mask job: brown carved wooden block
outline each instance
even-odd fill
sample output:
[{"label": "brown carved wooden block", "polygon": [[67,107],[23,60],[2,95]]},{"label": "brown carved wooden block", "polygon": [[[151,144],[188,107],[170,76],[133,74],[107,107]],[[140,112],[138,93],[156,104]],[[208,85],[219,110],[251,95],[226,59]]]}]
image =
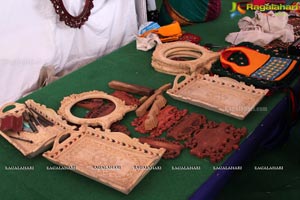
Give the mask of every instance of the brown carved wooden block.
[{"label": "brown carved wooden block", "polygon": [[168,128],[167,137],[172,138],[176,140],[184,140],[188,138],[191,138],[193,133],[201,128],[207,121],[206,117],[203,115],[196,113],[192,113],[183,117],[179,122],[169,129]]},{"label": "brown carved wooden block", "polygon": [[173,125],[177,123],[182,117],[186,115],[188,111],[186,109],[182,110],[178,110],[175,106],[168,105],[162,109],[159,113],[157,117],[158,124],[156,128],[150,131],[145,130],[144,123],[147,118],[147,113],[141,117],[136,118],[132,121],[131,125],[136,127],[135,130],[141,133],[150,133],[150,137],[156,137],[160,136],[163,132],[164,131],[168,129]]},{"label": "brown carved wooden block", "polygon": [[115,105],[113,102],[108,101],[107,103],[103,104],[99,107],[95,108],[87,113],[86,118],[96,118],[105,116],[109,114],[113,111],[114,111],[116,106]]},{"label": "brown carved wooden block", "polygon": [[124,101],[125,103],[125,105],[131,105],[136,106],[140,105],[140,101],[132,95],[126,92],[117,90],[115,91],[111,94],[111,95],[120,99]]},{"label": "brown carved wooden block", "polygon": [[103,99],[95,98],[93,99],[88,99],[81,101],[77,103],[76,102],[76,106],[77,106],[90,110],[97,108],[103,105],[104,104],[104,100]]},{"label": "brown carved wooden block", "polygon": [[7,131],[12,130],[10,131],[18,132],[23,130],[23,118],[22,116],[6,115],[8,116],[1,117],[0,120],[0,131]]},{"label": "brown carved wooden block", "polygon": [[118,123],[120,122],[116,122],[112,124],[110,128],[111,131],[114,132],[120,132],[124,133],[129,136],[130,136],[130,132],[126,126],[122,124]]},{"label": "brown carved wooden block", "polygon": [[193,138],[189,139],[186,143],[187,147],[191,148],[190,153],[200,158],[209,158],[212,163],[215,163],[221,161],[225,155],[229,154],[233,149],[238,149],[238,145],[242,137],[244,137],[247,133],[246,128],[236,128],[229,124],[223,122],[219,124],[213,122],[209,122],[205,127],[194,134]]},{"label": "brown carved wooden block", "polygon": [[163,158],[168,159],[170,159],[178,157],[180,155],[181,151],[184,147],[179,142],[173,141],[169,141],[163,138],[157,138],[141,137],[140,139],[139,137],[139,142],[148,144],[152,147],[157,148],[162,148],[166,149],[165,153],[163,154]]},{"label": "brown carved wooden block", "polygon": [[163,109],[162,109],[157,118],[158,120],[158,124],[157,128],[156,128],[150,132],[150,136],[152,137],[156,137],[160,136],[163,132],[164,131],[168,129],[173,125],[177,123],[181,118],[187,114],[188,110],[184,109],[185,110],[179,110],[174,106],[168,105]]}]

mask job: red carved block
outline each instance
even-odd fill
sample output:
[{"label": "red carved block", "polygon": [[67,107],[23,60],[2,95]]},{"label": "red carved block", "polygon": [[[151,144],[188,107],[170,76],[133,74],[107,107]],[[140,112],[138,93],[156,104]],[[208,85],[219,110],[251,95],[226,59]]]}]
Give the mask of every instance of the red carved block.
[{"label": "red carved block", "polygon": [[135,118],[131,123],[132,126],[134,126],[136,131],[143,134],[150,132],[146,130],[145,131],[144,123],[147,118],[148,111],[146,114],[140,117]]},{"label": "red carved block", "polygon": [[157,120],[158,118],[158,126],[150,132],[150,136],[152,137],[156,137],[160,136],[163,132],[164,131],[168,129],[173,125],[177,123],[181,118],[187,114],[188,110],[184,109],[185,110],[178,110],[175,106],[167,105],[166,107],[162,109],[158,115]]},{"label": "red carved block", "polygon": [[236,128],[229,124],[223,122],[219,124],[213,122],[209,122],[205,127],[194,134],[193,138],[189,139],[186,143],[187,147],[191,148],[190,153],[200,158],[210,158],[211,163],[215,163],[221,161],[225,155],[229,154],[233,149],[238,149],[238,145],[242,137],[244,137],[247,133],[246,128]]},{"label": "red carved block", "polygon": [[146,143],[150,145],[151,147],[156,148],[162,148],[166,149],[165,154],[164,152],[163,158],[168,159],[170,159],[178,157],[180,155],[181,151],[184,147],[179,142],[169,141],[165,139],[161,138],[151,138],[143,137],[138,140],[142,143]]},{"label": "red carved block", "polygon": [[114,132],[120,132],[124,133],[129,136],[130,136],[130,132],[126,126],[122,124],[118,123],[120,122],[116,122],[112,124],[110,128],[111,131]]},{"label": "red carved block", "polygon": [[168,128],[167,137],[172,138],[176,140],[184,140],[192,137],[192,134],[201,128],[205,123],[206,125],[207,120],[205,116],[197,113],[192,113],[183,117],[179,122],[169,129]]},{"label": "red carved block", "polygon": [[12,130],[10,131],[18,132],[23,130],[23,117],[21,116],[17,117],[12,115],[7,115],[0,119],[0,130],[3,131],[7,131]]},{"label": "red carved block", "polygon": [[179,39],[179,41],[187,41],[197,44],[199,44],[201,40],[201,37],[197,35],[190,33],[184,33]]},{"label": "red carved block", "polygon": [[131,105],[136,106],[140,105],[140,101],[132,95],[126,92],[117,90],[115,91],[111,94],[111,95],[120,99],[124,101],[126,105]]},{"label": "red carved block", "polygon": [[[157,117],[158,123],[157,127],[150,131],[150,137],[156,137],[160,136],[163,132],[164,131],[168,129],[173,125],[177,123],[182,117],[186,115],[188,111],[186,109],[182,110],[178,110],[175,106],[168,105],[162,109],[159,113]],[[146,113],[146,114],[133,120],[131,124],[132,126],[137,127],[134,129],[140,133],[149,133],[149,131],[146,131],[144,125],[145,120],[147,119],[147,114],[149,113]]]},{"label": "red carved block", "polygon": [[114,103],[109,101],[109,102],[106,103],[99,107],[95,108],[89,112],[87,113],[86,118],[97,118],[102,117],[109,114],[113,111],[115,110],[116,106]]},{"label": "red carved block", "polygon": [[102,99],[97,98],[93,99],[87,99],[79,102],[75,105],[89,110],[90,110],[100,107],[104,104],[104,100]]}]

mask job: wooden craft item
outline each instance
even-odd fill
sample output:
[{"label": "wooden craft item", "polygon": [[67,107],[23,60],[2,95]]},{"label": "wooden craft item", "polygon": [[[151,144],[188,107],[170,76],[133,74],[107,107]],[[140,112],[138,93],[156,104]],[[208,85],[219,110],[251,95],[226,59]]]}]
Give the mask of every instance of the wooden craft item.
[{"label": "wooden craft item", "polygon": [[[29,109],[34,111],[35,113],[33,113],[36,117],[38,117],[37,112],[38,114],[53,123],[53,126],[45,126],[42,124],[35,125],[37,131],[36,133],[28,132],[24,130],[18,131],[19,132],[13,131],[6,131],[4,132],[0,131],[0,134],[10,143],[16,148],[25,156],[31,158],[43,152],[51,146],[54,140],[57,135],[63,132],[67,129],[73,130],[76,127],[71,126],[58,115],[57,115],[55,111],[49,108],[47,108],[43,105],[37,103],[32,100],[27,100],[24,104],[18,103],[11,103],[4,105],[1,109],[0,118],[13,115],[22,116],[22,112],[23,113]],[[14,108],[7,111],[3,111],[9,106],[14,106]]]},{"label": "wooden craft item", "polygon": [[179,142],[173,141],[169,141],[163,138],[156,138],[142,137],[138,140],[142,143],[146,143],[155,148],[162,148],[166,149],[166,151],[163,155],[163,158],[166,159],[172,159],[177,157],[180,155],[181,151],[184,147]]},{"label": "wooden craft item", "polygon": [[150,131],[145,129],[145,127],[144,123],[147,118],[147,112],[146,114],[140,117],[135,118],[131,123],[132,126],[135,127],[135,131],[136,131],[143,134],[149,133]]},{"label": "wooden craft item", "polygon": [[152,104],[158,95],[162,94],[165,91],[170,88],[171,88],[171,84],[169,83],[167,84],[166,84],[162,86],[156,90],[155,90],[154,94],[150,96],[150,97],[145,100],[145,102],[136,109],[136,114],[138,117],[142,116],[146,113],[148,109]]},{"label": "wooden craft item", "polygon": [[76,102],[76,106],[84,108],[90,110],[92,110],[99,107],[104,104],[104,100],[102,99],[89,99],[81,101],[77,103]]},{"label": "wooden craft item", "polygon": [[211,163],[216,163],[222,160],[224,156],[228,154],[233,150],[238,149],[238,145],[242,137],[244,137],[247,133],[247,128],[236,128],[229,124],[223,122],[219,124],[214,122],[210,122],[205,125],[205,127],[194,134],[193,138],[188,139],[186,143],[186,147],[191,148],[190,153],[200,158],[209,158]]},{"label": "wooden craft item", "polygon": [[201,40],[201,37],[197,35],[190,33],[184,33],[179,39],[179,41],[186,41],[191,42],[197,44],[199,44]]},{"label": "wooden craft item", "polygon": [[146,130],[151,130],[157,126],[158,122],[158,121],[157,117],[161,109],[166,105],[167,101],[162,95],[158,95],[155,100],[151,107],[150,111],[148,112],[147,117],[144,123],[145,129]]},{"label": "wooden craft item", "polygon": [[124,101],[126,105],[139,106],[141,102],[136,98],[132,95],[126,92],[117,90],[112,93],[111,94],[111,95],[120,99]]},{"label": "wooden craft item", "polygon": [[119,122],[116,122],[112,124],[110,128],[111,131],[114,132],[121,132],[129,136],[130,136],[130,132],[127,127],[127,126],[124,125]]},{"label": "wooden craft item", "polygon": [[[131,106],[125,105],[125,102],[119,99],[104,92],[95,90],[95,91],[86,92],[78,94],[73,94],[69,96],[64,98],[61,102],[61,105],[58,111],[58,115],[59,113],[63,118],[72,123],[80,125],[84,125],[84,124],[92,126],[102,126],[104,130],[105,129],[109,129],[111,125],[111,124],[122,119],[123,117],[127,112],[135,110],[136,108],[135,106]],[[95,118],[81,118],[74,116],[71,112],[71,108],[77,103],[83,100],[89,99],[93,99],[95,98],[99,98],[110,101],[115,105],[115,108],[110,114],[103,116]]]},{"label": "wooden craft item", "polygon": [[155,89],[153,89],[146,87],[134,84],[131,84],[119,81],[113,80],[108,83],[109,87],[116,90],[119,90],[135,94],[138,94],[144,96],[149,96],[153,94],[154,90]]},{"label": "wooden craft item", "polygon": [[147,113],[143,116],[134,119],[131,123],[132,126],[134,126],[136,131],[143,134],[148,133],[150,133],[150,137],[159,137],[163,132],[164,131],[168,129],[179,121],[182,117],[186,115],[188,111],[186,109],[182,110],[178,110],[175,106],[167,105],[161,110],[160,111],[157,117],[158,123],[157,127],[153,129],[150,131],[145,130],[145,126],[144,125],[145,121],[147,118]]},{"label": "wooden craft item", "polygon": [[[152,58],[152,66],[156,71],[173,75],[182,74],[191,74],[195,72],[200,73],[206,73],[210,70],[212,63],[216,61],[219,57],[220,53],[211,51],[203,47],[190,42],[184,41],[176,41],[178,42],[167,43],[158,45],[153,53]],[[177,58],[182,58],[185,59],[181,61]]]},{"label": "wooden craft item", "polygon": [[0,118],[0,131],[9,131],[18,132],[23,130],[23,116],[22,116],[7,115]]},{"label": "wooden craft item", "polygon": [[94,109],[89,111],[85,117],[86,118],[99,118],[107,115],[111,113],[115,110],[116,107],[115,104],[109,101],[107,103],[103,104],[99,107],[95,108]]},{"label": "wooden craft item", "polygon": [[54,7],[55,11],[59,16],[60,21],[64,21],[66,25],[72,28],[80,28],[88,19],[91,13],[91,9],[94,7],[93,2],[93,0],[85,0],[85,4],[83,10],[82,8],[82,12],[77,16],[74,16],[70,14],[67,10],[64,5],[63,0],[50,0],[52,3]]},{"label": "wooden craft item", "polygon": [[[135,138],[131,138],[124,134],[119,132],[111,132],[108,130],[102,131],[83,126],[77,131],[67,131],[56,138],[52,150],[44,153],[43,156],[55,164],[67,167],[73,166],[73,171],[113,188],[123,193],[128,194],[143,178],[159,161],[165,151],[164,149],[151,148],[148,144],[142,144]],[[60,143],[61,139],[67,135],[70,137]]]},{"label": "wooden craft item", "polygon": [[[199,74],[187,75],[183,74],[181,75],[177,75],[174,81],[173,88],[166,92],[173,98],[182,101],[211,110],[217,112],[242,120],[249,114],[268,92],[268,90],[257,89],[253,86],[248,86],[242,82],[238,82],[232,79],[223,77],[219,77],[216,75],[212,76]],[[186,78],[179,83],[179,79],[183,77]]]},{"label": "wooden craft item", "polygon": [[139,100],[140,104],[139,105],[144,103],[149,97],[147,96],[142,96]]},{"label": "wooden craft item", "polygon": [[207,123],[207,120],[205,116],[197,113],[192,113],[185,116],[176,124],[170,128],[169,128],[167,132],[167,136],[168,138],[172,138],[179,141],[184,140],[185,140],[192,137],[193,133],[194,133],[199,130],[203,127],[203,125]]}]

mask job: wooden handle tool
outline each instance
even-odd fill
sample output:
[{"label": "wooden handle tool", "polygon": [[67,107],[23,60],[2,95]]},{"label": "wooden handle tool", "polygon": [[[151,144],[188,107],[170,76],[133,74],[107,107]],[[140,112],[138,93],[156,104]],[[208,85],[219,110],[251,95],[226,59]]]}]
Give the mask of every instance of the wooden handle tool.
[{"label": "wooden handle tool", "polygon": [[153,94],[154,93],[154,89],[153,89],[146,87],[138,85],[132,84],[127,83],[114,80],[108,83],[109,87],[116,90],[119,90],[135,94],[138,94],[144,96],[149,96]]}]

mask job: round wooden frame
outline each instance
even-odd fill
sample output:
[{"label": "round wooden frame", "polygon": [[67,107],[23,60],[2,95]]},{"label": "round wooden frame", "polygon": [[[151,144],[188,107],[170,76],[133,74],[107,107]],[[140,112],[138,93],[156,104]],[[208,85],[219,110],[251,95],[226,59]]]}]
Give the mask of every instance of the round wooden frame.
[{"label": "round wooden frame", "polygon": [[[86,92],[78,94],[73,94],[69,96],[64,98],[61,102],[61,105],[58,111],[58,114],[68,121],[75,124],[83,125],[85,124],[91,126],[102,126],[103,129],[109,129],[112,123],[122,119],[125,114],[130,111],[136,110],[136,106],[133,106],[125,105],[125,102],[113,96],[109,95],[104,92],[95,90],[95,91]],[[100,98],[109,100],[114,103],[116,107],[115,107],[114,111],[107,115],[101,117],[95,118],[81,118],[74,116],[71,112],[71,108],[77,103],[83,100],[91,99],[94,98]]]},{"label": "round wooden frame", "polygon": [[[153,53],[152,58],[152,66],[156,71],[164,73],[173,75],[182,74],[191,74],[195,72],[200,73],[207,73],[210,69],[212,63],[216,61],[219,57],[221,53],[211,51],[199,45],[186,41],[175,41],[177,42],[166,43],[158,45]],[[195,58],[192,60],[180,61],[171,59],[176,57],[188,57]]]},{"label": "round wooden frame", "polygon": [[64,21],[66,25],[71,27],[74,28],[80,28],[88,19],[90,15],[91,11],[91,10],[94,6],[93,4],[93,0],[85,0],[85,4],[83,9],[81,13],[77,16],[74,16],[70,14],[67,10],[64,5],[63,0],[50,0],[52,3],[56,12],[59,16],[60,21]]}]

